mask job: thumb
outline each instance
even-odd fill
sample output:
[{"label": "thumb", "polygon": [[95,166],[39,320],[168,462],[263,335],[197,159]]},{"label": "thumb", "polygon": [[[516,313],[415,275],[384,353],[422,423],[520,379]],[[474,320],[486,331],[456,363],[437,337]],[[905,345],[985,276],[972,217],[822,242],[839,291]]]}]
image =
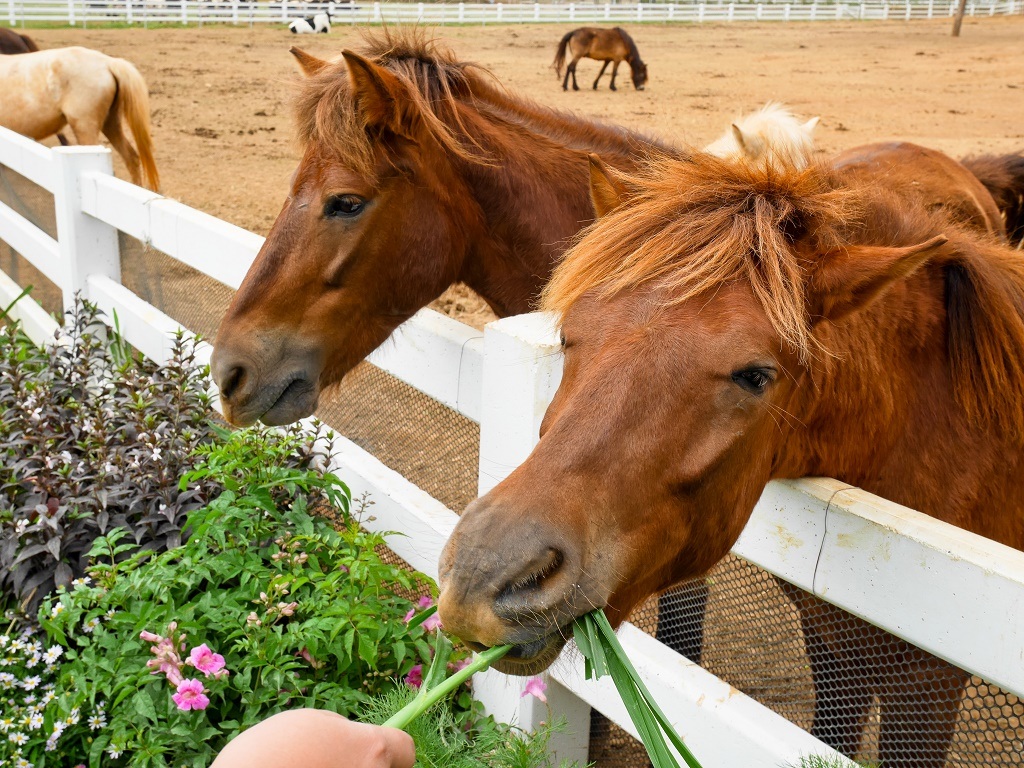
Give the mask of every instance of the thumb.
[{"label": "thumb", "polygon": [[392,760],[390,768],[413,768],[415,761],[415,745],[410,735],[399,729],[390,728],[382,728],[382,734],[388,746]]}]

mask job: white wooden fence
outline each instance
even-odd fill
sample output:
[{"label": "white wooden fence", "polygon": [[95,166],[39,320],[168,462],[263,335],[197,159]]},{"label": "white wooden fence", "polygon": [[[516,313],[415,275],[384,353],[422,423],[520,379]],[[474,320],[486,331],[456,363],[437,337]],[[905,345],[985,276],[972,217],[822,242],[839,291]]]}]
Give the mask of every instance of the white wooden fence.
[{"label": "white wooden fence", "polygon": [[[333,21],[335,25],[418,23],[433,25],[462,24],[567,23],[725,22],[747,21],[911,20],[953,16],[957,0],[871,0],[864,2],[821,0],[792,2],[744,0],[740,2],[680,2],[620,3],[605,2],[556,4],[540,3],[398,3],[357,1],[338,4]],[[272,23],[283,24],[327,7],[327,2],[305,3],[290,1],[221,0],[214,2],[195,0],[0,0],[0,18],[10,25],[45,22],[78,25],[114,23],[140,24],[199,24],[218,23],[241,24]],[[1010,15],[1024,13],[1024,0],[968,0],[966,12],[969,16]]]},{"label": "white wooden fence", "polygon": [[[1024,554],[830,479],[807,479],[769,484],[734,551],[739,556],[1020,696],[1024,691]],[[238,286],[263,241],[261,237],[113,177],[109,150],[87,147],[46,148],[0,127],[0,163],[55,194],[58,238],[54,240],[0,202],[0,237],[61,287],[67,303],[77,290],[118,320],[127,340],[154,360],[168,359],[170,335],[180,324],[120,285],[116,231],[122,231],[232,287]],[[481,425],[480,490],[487,491],[523,460],[536,442],[539,423],[562,374],[559,346],[549,317],[534,314],[498,320],[482,333],[427,309],[405,323],[370,361]],[[651,689],[705,765],[773,768],[812,753],[839,757],[802,730],[628,624],[620,632],[621,641]],[[389,540],[392,548],[412,565],[436,579],[439,552],[458,519],[456,514],[357,446],[341,438],[332,465],[356,493],[371,492],[375,503],[367,528],[404,533]],[[590,706],[637,735],[608,680],[585,682],[578,654],[569,652],[549,672],[549,703],[556,713],[566,715],[571,728],[553,741],[560,758],[586,759]],[[490,672],[474,681],[476,694],[494,714],[530,729],[551,714],[532,697],[521,698],[522,681]],[[28,333],[39,342],[52,337],[59,327],[37,303],[25,298],[13,308]],[[15,299],[22,289],[0,271],[0,307]]]}]

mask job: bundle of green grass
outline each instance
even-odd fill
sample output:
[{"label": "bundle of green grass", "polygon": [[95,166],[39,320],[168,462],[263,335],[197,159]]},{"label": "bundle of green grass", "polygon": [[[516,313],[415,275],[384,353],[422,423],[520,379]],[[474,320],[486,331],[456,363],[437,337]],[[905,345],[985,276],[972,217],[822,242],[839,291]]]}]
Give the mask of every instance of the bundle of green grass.
[{"label": "bundle of green grass", "polygon": [[[675,749],[689,768],[702,768],[654,700],[626,655],[603,611],[594,611],[577,620],[574,625],[574,639],[585,659],[587,679],[610,675],[648,752],[653,768],[681,768],[670,748]],[[440,702],[446,699],[475,673],[489,667],[511,650],[511,645],[495,647],[481,653],[467,666],[449,677],[445,676],[452,649],[450,642],[438,631],[432,662],[419,690],[414,696],[397,694],[394,699],[381,702],[370,712],[370,719],[384,725],[407,730],[416,742],[420,765],[458,766],[458,755],[450,752],[445,741],[436,737],[444,729],[444,724],[424,717]],[[386,719],[380,718],[380,713],[396,709],[396,713]],[[421,621],[430,612],[417,617]]]}]

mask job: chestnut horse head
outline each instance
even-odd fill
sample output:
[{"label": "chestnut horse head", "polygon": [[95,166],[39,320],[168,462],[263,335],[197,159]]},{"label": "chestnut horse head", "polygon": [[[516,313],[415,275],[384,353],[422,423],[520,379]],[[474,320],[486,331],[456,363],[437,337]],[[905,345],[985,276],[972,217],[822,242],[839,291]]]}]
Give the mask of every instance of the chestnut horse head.
[{"label": "chestnut horse head", "polygon": [[735,543],[769,479],[825,473],[879,492],[1008,543],[1024,544],[1022,507],[1013,479],[1023,469],[1024,395],[1015,383],[1024,371],[1024,268],[1010,249],[872,185],[850,187],[836,173],[814,167],[782,172],[700,156],[687,161],[659,161],[634,176],[612,178],[595,164],[593,197],[601,217],[566,255],[545,291],[545,306],[560,316],[565,359],[563,380],[543,422],[540,441],[526,462],[464,513],[442,557],[440,612],[447,628],[477,645],[518,644],[503,671],[532,675],[555,659],[572,619],[598,606],[619,622],[646,596],[709,570]]},{"label": "chestnut horse head", "polygon": [[237,424],[290,422],[313,412],[321,390],[337,382],[405,320],[460,280],[484,298],[499,316],[529,311],[569,239],[593,217],[588,188],[588,152],[599,151],[614,165],[626,165],[657,146],[636,134],[544,108],[505,93],[490,76],[412,31],[370,39],[362,55],[347,51],[333,64],[293,50],[306,75],[297,97],[298,129],[304,149],[287,201],[220,326],[212,366],[228,419]]}]

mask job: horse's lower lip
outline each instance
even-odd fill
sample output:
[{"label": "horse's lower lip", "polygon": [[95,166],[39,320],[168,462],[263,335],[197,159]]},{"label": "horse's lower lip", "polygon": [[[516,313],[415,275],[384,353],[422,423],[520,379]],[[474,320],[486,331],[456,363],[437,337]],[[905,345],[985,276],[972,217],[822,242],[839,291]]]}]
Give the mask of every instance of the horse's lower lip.
[{"label": "horse's lower lip", "polygon": [[276,426],[294,422],[311,414],[316,407],[317,395],[315,386],[308,378],[297,376],[287,383],[269,408],[258,418],[265,424],[269,426]]}]

